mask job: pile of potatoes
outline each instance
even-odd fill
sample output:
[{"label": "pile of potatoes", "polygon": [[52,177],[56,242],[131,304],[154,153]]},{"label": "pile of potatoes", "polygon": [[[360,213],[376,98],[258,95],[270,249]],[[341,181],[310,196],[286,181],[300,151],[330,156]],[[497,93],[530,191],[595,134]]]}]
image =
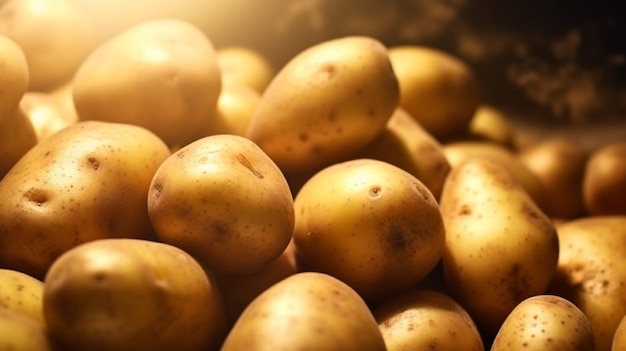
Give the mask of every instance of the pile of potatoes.
[{"label": "pile of potatoes", "polygon": [[[187,350],[583,350],[614,351],[626,348],[626,139],[589,150],[574,140],[556,136],[522,146],[505,113],[482,102],[478,80],[462,61],[436,49],[415,45],[389,47],[368,36],[340,37],[308,47],[277,70],[259,53],[243,47],[216,48],[202,31],[182,19],[160,18],[141,22],[99,44],[92,41],[78,12],[62,0],[8,0],[0,4],[0,350]],[[43,31],[52,23],[65,23],[58,33]]]}]

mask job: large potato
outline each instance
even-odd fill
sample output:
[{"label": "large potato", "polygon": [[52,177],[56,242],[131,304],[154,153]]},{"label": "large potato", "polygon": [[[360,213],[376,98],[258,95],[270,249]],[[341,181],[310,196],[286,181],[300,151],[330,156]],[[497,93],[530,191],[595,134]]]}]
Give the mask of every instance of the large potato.
[{"label": "large potato", "polygon": [[0,308],[5,307],[17,312],[23,313],[29,316],[43,325],[45,325],[43,314],[42,301],[44,283],[40,280],[18,271],[7,269],[0,269]]},{"label": "large potato", "polygon": [[249,304],[229,333],[220,351],[248,351],[305,350],[328,351],[334,350],[351,351],[382,351],[386,350],[383,338],[371,311],[359,295],[345,283],[329,275],[313,272],[303,272],[291,276],[277,283],[262,293]]},{"label": "large potato", "polygon": [[431,134],[441,142],[467,133],[469,124],[480,102],[480,96],[478,84],[470,68],[461,60],[440,50],[416,45],[405,45],[389,47],[389,56],[400,85],[400,106],[412,116]]},{"label": "large potato", "polygon": [[626,140],[621,140],[607,144],[592,152],[585,167],[582,188],[584,206],[591,215],[626,215]]},{"label": "large potato", "polygon": [[71,80],[78,67],[96,45],[92,25],[86,16],[71,1],[63,0],[7,0],[0,3],[0,33],[11,38],[20,45],[24,52],[27,60],[30,74],[28,85],[30,91],[49,91]]},{"label": "large potato", "polygon": [[48,334],[44,325],[29,316],[0,305],[0,350],[7,351],[52,351],[57,350]]},{"label": "large potato", "polygon": [[151,130],[174,149],[206,135],[221,89],[221,75],[212,42],[198,28],[182,20],[168,19],[156,19],[138,24],[114,36],[94,50],[81,65],[73,81],[73,96],[76,110],[81,120],[96,120],[134,124]]},{"label": "large potato", "polygon": [[476,325],[464,308],[449,296],[440,292],[429,290],[413,290],[387,299],[374,309],[373,313],[379,325],[388,351],[420,350],[484,351],[484,346],[480,333]]},{"label": "large potato", "polygon": [[263,94],[252,117],[246,136],[259,145],[278,165],[285,172],[304,173],[317,170],[350,156],[370,142],[382,131],[398,104],[399,94],[397,80],[390,64],[386,49],[379,41],[368,37],[350,36],[326,41],[304,50],[290,60],[275,76]]},{"label": "large potato", "polygon": [[557,231],[561,247],[559,255],[558,266],[549,290],[552,293],[566,298],[578,306],[589,319],[593,330],[597,351],[609,351],[615,330],[626,313],[626,239],[626,216],[595,216],[579,218],[560,224]]},{"label": "large potato", "polygon": [[0,267],[18,270],[41,279],[54,259],[70,248],[85,241],[110,237],[131,237],[150,238],[154,235],[146,206],[149,184],[158,167],[170,154],[167,145],[155,135],[146,129],[131,125],[92,121],[76,123],[40,142],[26,153],[0,182]]},{"label": "large potato", "polygon": [[451,294],[463,305],[485,335],[495,334],[503,321],[519,302],[531,296],[545,292],[555,272],[559,251],[559,243],[554,224],[535,204],[514,175],[503,165],[487,158],[470,158],[453,167],[445,182],[440,202],[441,210],[446,230],[446,242],[443,257],[443,265],[446,285]]},{"label": "large potato", "polygon": [[195,351],[217,350],[226,333],[226,321],[220,293],[211,276],[206,273],[203,267],[187,253],[175,247],[162,243],[133,239],[102,239],[79,245],[64,253],[54,262],[46,276],[43,299],[43,312],[50,334],[67,351],[130,350],[135,351],[168,350]]},{"label": "large potato", "polygon": [[202,138],[182,148],[165,160],[155,174],[150,186],[148,197],[148,212],[158,237],[162,241],[183,248],[210,269],[221,274],[250,274],[260,271],[281,255],[292,237],[294,222],[294,211],[293,200],[287,181],[275,163],[254,143],[241,136],[223,134]]},{"label": "large potato", "polygon": [[542,294],[530,297],[520,302],[505,320],[494,339],[491,351],[564,351],[568,350],[577,351],[596,351],[592,329],[589,320],[579,308],[571,302],[559,296]]},{"label": "large potato", "polygon": [[297,257],[310,270],[324,272],[341,279],[357,291],[367,302],[378,302],[394,294],[410,289],[424,278],[435,266],[441,257],[444,243],[444,228],[437,201],[425,185],[412,175],[398,167],[386,162],[372,159],[356,159],[327,167],[317,173],[306,182],[295,197],[296,224],[293,238]]}]

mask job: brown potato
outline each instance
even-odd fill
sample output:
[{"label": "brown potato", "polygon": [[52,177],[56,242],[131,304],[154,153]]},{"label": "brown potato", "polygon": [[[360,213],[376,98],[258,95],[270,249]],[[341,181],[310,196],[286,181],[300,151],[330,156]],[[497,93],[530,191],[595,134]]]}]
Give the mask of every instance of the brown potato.
[{"label": "brown potato", "polygon": [[583,188],[583,198],[585,207],[590,215],[626,215],[626,140],[614,142],[607,144],[592,152],[587,163],[584,173]]}]

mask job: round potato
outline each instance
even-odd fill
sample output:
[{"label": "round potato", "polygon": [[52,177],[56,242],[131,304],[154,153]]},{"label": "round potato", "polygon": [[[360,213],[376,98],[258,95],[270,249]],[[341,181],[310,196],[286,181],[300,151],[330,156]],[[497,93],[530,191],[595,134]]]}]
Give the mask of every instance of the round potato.
[{"label": "round potato", "polygon": [[210,269],[219,274],[251,274],[262,270],[272,263],[286,248],[292,236],[294,224],[294,212],[293,199],[286,179],[274,162],[253,142],[241,136],[222,134],[202,138],[180,149],[163,162],[152,179],[148,196],[148,212],[159,240],[183,248]]},{"label": "round potato", "polygon": [[0,269],[0,307],[6,307],[12,310],[26,314],[43,325],[45,325],[42,306],[42,300],[44,283],[40,280],[18,271],[9,269]]},{"label": "round potato", "polygon": [[185,252],[175,247],[163,243],[133,239],[102,239],[82,244],[66,252],[54,262],[44,281],[43,312],[50,334],[66,350],[111,350],[122,351],[179,350],[184,351],[217,350],[225,335],[226,318],[220,293],[211,277],[198,262]]},{"label": "round potato", "polygon": [[584,172],[583,187],[583,199],[585,207],[590,215],[626,215],[626,140],[610,143],[592,152],[587,163]]},{"label": "round potato", "polygon": [[27,315],[0,305],[0,350],[14,351],[52,351],[57,350],[48,334],[45,326],[36,320]]},{"label": "round potato", "polygon": [[422,280],[435,266],[441,257],[444,243],[444,228],[437,201],[425,185],[412,175],[398,167],[386,162],[372,159],[357,159],[333,165],[318,172],[305,183],[296,196],[294,204],[296,215],[294,242],[297,257],[309,270],[325,272],[340,279],[352,287],[368,302],[378,302],[392,295],[409,289]]},{"label": "round potato", "polygon": [[511,125],[505,113],[501,110],[491,105],[483,105],[478,106],[468,126],[468,136],[480,138],[482,140],[491,141],[508,148],[514,148],[514,133]]},{"label": "round potato", "polygon": [[239,46],[229,46],[220,48],[216,50],[216,55],[222,74],[222,80],[225,82],[234,82],[249,87],[261,95],[275,75],[274,69],[268,59],[258,52],[250,48]]},{"label": "round potato", "polygon": [[398,82],[390,64],[385,45],[372,38],[360,36],[349,36],[326,41],[308,48],[291,59],[275,76],[263,94],[252,117],[246,136],[260,146],[285,173],[301,173],[314,172],[322,168],[350,157],[370,142],[383,131],[387,122],[398,105],[399,93]]},{"label": "round potato", "polygon": [[232,82],[224,82],[217,104],[217,110],[215,116],[209,125],[207,135],[226,134],[232,134],[241,136],[245,136],[249,124],[253,114],[260,99],[260,94],[251,88],[240,83],[231,81]]}]

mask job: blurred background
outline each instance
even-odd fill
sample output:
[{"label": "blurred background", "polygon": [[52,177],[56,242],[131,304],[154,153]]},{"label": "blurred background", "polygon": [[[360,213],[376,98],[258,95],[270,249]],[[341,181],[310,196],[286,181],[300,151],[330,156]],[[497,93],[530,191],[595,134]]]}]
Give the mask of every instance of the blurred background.
[{"label": "blurred background", "polygon": [[[110,1],[73,0],[93,21],[98,36],[102,40],[139,21],[164,16],[186,19],[204,30],[217,48],[238,45],[250,47],[265,55],[277,69],[298,52],[323,40],[341,36],[358,34],[376,37],[388,45],[417,44],[435,47],[460,57],[474,69],[482,86],[485,102],[510,111],[516,121],[551,127],[588,129],[626,124],[626,12],[622,11],[618,0],[593,1],[589,0],[531,0],[523,1],[501,0],[275,0],[158,0]],[[626,130],[607,127],[600,132],[619,136],[626,137]]]}]

